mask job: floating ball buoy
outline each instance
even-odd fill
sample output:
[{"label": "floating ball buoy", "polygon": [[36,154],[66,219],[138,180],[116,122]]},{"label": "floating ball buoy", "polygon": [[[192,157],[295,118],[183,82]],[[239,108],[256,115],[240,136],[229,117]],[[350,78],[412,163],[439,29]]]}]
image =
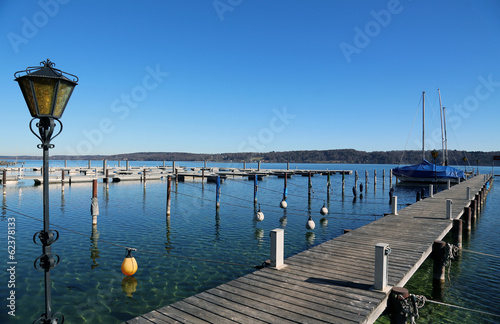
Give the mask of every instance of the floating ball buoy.
[{"label": "floating ball buoy", "polygon": [[127,249],[127,254],[123,262],[122,261],[121,269],[122,273],[128,276],[135,274],[138,269],[138,265],[136,259],[131,255],[132,250],[136,251],[136,249],[128,248]]},{"label": "floating ball buoy", "polygon": [[284,198],[280,203],[280,207],[284,209],[288,208],[287,207],[287,202]]},{"label": "floating ball buoy", "polygon": [[131,276],[128,276],[124,277],[121,283],[122,290],[126,293],[128,297],[133,297],[132,294],[133,293],[136,291],[137,284],[137,280],[135,277]]},{"label": "floating ball buoy", "polygon": [[324,203],[322,208],[320,210],[320,214],[324,216],[328,214],[328,210]]},{"label": "floating ball buoy", "polygon": [[306,224],[306,229],[311,230],[312,230],[315,228],[315,224],[314,221],[313,221],[311,216],[309,216],[309,218]]},{"label": "floating ball buoy", "polygon": [[256,220],[260,222],[260,221],[264,220],[264,214],[262,211],[261,213],[260,206],[259,204],[259,209],[256,214],[255,217]]}]

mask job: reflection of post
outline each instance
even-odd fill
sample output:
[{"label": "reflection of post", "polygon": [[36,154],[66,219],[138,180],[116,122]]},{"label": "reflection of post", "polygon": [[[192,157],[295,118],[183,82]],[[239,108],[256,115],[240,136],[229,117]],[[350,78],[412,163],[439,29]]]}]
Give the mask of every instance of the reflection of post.
[{"label": "reflection of post", "polygon": [[171,221],[170,217],[166,217],[166,238],[167,240],[165,244],[165,248],[168,253],[172,248],[171,235]]},{"label": "reflection of post", "polygon": [[171,177],[169,174],[167,182],[167,208],[166,215],[169,216],[170,216],[171,198]]},{"label": "reflection of post", "polygon": [[99,252],[97,244],[98,242],[99,237],[99,233],[96,225],[92,225],[91,244],[91,258],[93,262],[94,263],[90,266],[92,270],[99,266],[99,265],[96,260],[99,256]]}]

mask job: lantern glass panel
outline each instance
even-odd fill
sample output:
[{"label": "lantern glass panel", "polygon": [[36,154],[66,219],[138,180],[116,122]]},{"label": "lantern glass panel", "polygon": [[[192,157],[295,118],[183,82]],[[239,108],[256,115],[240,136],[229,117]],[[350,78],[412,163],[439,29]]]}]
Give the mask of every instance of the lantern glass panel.
[{"label": "lantern glass panel", "polygon": [[74,88],[74,83],[71,83],[64,80],[60,80],[59,87],[57,95],[55,108],[54,111],[54,118],[60,118],[62,115]]},{"label": "lantern glass panel", "polygon": [[51,116],[52,112],[52,109],[54,93],[57,81],[57,79],[45,78],[32,78],[35,92],[36,99],[38,104],[38,114],[41,116]]},{"label": "lantern glass panel", "polygon": [[28,78],[24,77],[25,78],[20,78],[17,80],[29,109],[31,116],[34,117],[36,116],[36,106],[34,101],[33,94],[30,82]]}]

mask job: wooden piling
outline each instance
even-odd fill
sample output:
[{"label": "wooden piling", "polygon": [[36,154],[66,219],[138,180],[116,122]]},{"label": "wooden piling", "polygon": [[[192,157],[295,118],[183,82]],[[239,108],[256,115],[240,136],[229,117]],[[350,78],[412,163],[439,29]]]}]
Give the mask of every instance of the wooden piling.
[{"label": "wooden piling", "polygon": [[221,192],[220,181],[220,176],[217,176],[216,187],[216,209],[218,210],[220,207],[220,196]]},{"label": "wooden piling", "polygon": [[475,222],[477,215],[477,211],[476,200],[474,199],[470,201],[470,205],[471,215],[472,222]]},{"label": "wooden piling", "polygon": [[171,210],[171,176],[169,175],[167,179],[167,198],[166,215],[169,216],[170,216]]},{"label": "wooden piling", "polygon": [[2,172],[2,180],[3,194],[5,197],[6,193],[6,174],[7,170],[5,168]]},{"label": "wooden piling", "polygon": [[97,179],[94,179],[93,182],[92,189],[91,208],[92,221],[92,225],[97,225],[97,217],[99,214],[99,210],[97,194]]},{"label": "wooden piling", "polygon": [[105,174],[105,179],[106,185],[106,189],[109,189],[109,171],[106,167]]},{"label": "wooden piling", "polygon": [[464,207],[462,218],[464,220],[465,224],[465,232],[468,236],[470,234],[472,226],[471,226],[472,221],[471,212],[471,208],[470,206],[468,207]]},{"label": "wooden piling", "polygon": [[460,250],[462,247],[462,231],[463,223],[461,219],[454,219],[453,222],[452,232],[453,244],[459,248]]},{"label": "wooden piling", "polygon": [[61,170],[61,191],[64,191],[64,186],[65,174],[65,170],[63,170],[65,169]]},{"label": "wooden piling", "polygon": [[392,187],[393,179],[393,173],[392,169],[390,169],[389,182],[389,186]]},{"label": "wooden piling", "polygon": [[258,184],[258,176],[259,175],[255,174],[254,181],[254,203],[257,203]]},{"label": "wooden piling", "polygon": [[345,172],[342,172],[342,195],[346,194],[345,193]]},{"label": "wooden piling", "polygon": [[354,187],[357,188],[358,184],[358,172],[356,169],[355,174],[355,182]]},{"label": "wooden piling", "polygon": [[311,172],[309,172],[308,175],[308,198],[311,199],[312,189],[312,183],[311,176]]},{"label": "wooden piling", "polygon": [[377,170],[374,170],[374,186],[376,189],[377,183]]},{"label": "wooden piling", "polygon": [[394,287],[391,291],[388,302],[388,315],[390,319],[390,324],[407,324],[407,315],[402,307],[401,300],[411,297],[410,296],[408,289],[401,287]]},{"label": "wooden piling", "polygon": [[432,255],[434,264],[433,265],[433,280],[444,283],[445,279],[445,254],[446,242],[438,240],[435,240],[432,246]]},{"label": "wooden piling", "polygon": [[284,180],[284,184],[283,199],[284,200],[286,201],[287,197],[287,173],[285,172]]},{"label": "wooden piling", "polygon": [[327,175],[327,199],[329,202],[330,198],[331,182],[330,172],[328,172]]}]

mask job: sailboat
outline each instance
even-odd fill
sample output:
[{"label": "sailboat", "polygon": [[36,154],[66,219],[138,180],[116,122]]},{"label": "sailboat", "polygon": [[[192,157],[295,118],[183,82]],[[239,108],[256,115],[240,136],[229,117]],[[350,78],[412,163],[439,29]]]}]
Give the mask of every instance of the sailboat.
[{"label": "sailboat", "polygon": [[[422,162],[418,164],[401,167],[392,168],[393,175],[400,181],[405,182],[434,183],[459,182],[466,179],[463,171],[453,167],[447,166],[447,152],[444,151],[445,144],[445,140],[443,136],[443,145],[444,165],[438,165],[430,162],[425,159],[425,90],[423,93],[423,124],[422,147]],[[441,115],[442,130],[445,129],[443,115]],[[441,104],[441,98],[440,100],[440,106]]]}]

